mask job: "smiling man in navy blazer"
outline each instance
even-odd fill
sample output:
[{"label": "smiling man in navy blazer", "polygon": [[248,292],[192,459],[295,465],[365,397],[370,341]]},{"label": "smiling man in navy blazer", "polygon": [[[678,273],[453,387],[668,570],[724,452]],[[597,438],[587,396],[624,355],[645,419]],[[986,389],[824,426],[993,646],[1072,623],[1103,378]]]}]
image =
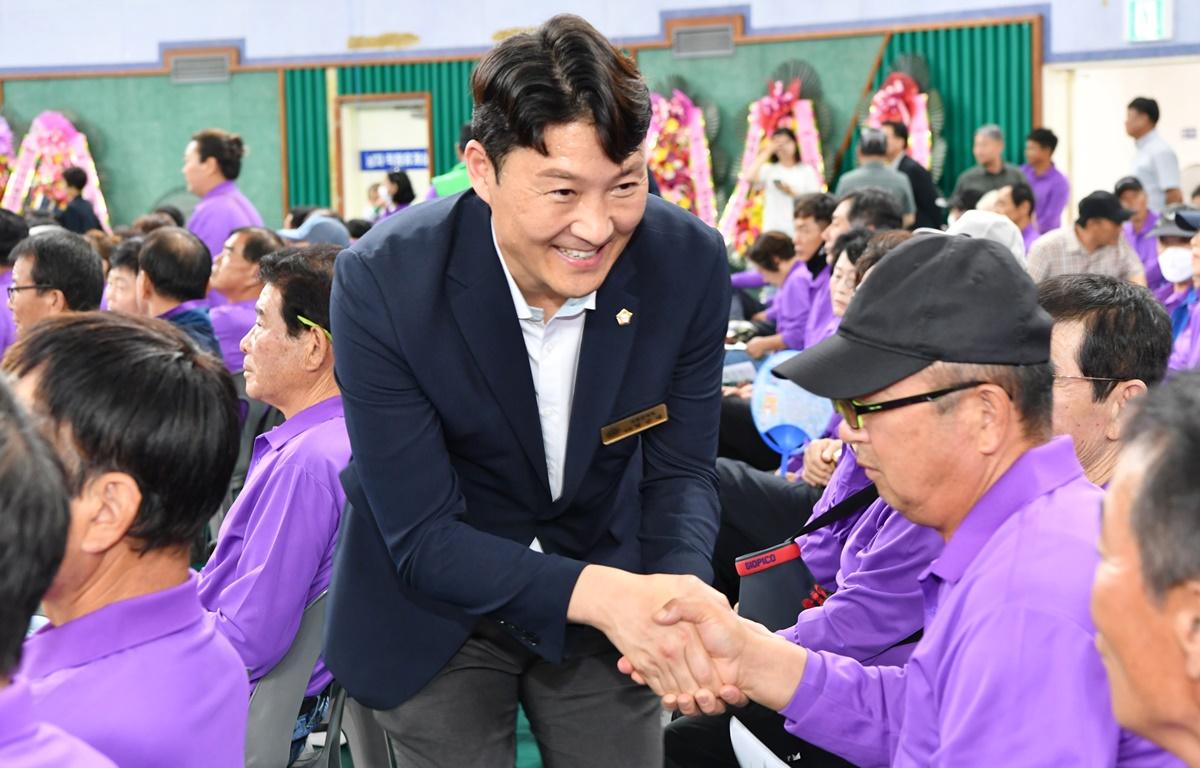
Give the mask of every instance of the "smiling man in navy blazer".
[{"label": "smiling man in navy blazer", "polygon": [[656,698],[618,673],[616,659],[623,652],[659,690],[692,690],[713,679],[694,629],[667,634],[652,614],[679,592],[707,591],[718,513],[715,469],[723,343],[729,304],[726,252],[720,235],[683,210],[647,194],[646,162],[641,146],[649,121],[648,90],[633,64],[581,18],[559,15],[535,31],[507,39],[482,60],[473,74],[473,137],[464,154],[473,190],[404,211],[338,256],[331,314],[337,367],[354,458],[344,477],[350,503],[341,528],[329,604],[326,661],[338,679],[391,733],[405,765],[512,766],[516,706],[523,703],[547,766],[661,765],[662,738]]}]

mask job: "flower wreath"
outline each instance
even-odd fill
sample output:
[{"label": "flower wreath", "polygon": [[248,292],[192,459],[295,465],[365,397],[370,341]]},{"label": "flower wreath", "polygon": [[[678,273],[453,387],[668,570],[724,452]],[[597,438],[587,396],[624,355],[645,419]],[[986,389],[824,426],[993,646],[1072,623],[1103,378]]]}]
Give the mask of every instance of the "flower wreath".
[{"label": "flower wreath", "polygon": [[0,202],[0,207],[19,213],[29,209],[39,209],[48,198],[57,208],[66,202],[65,184],[62,180],[62,169],[72,166],[83,168],[89,177],[82,196],[91,203],[104,229],[109,231],[109,215],[104,197],[99,187],[96,167],[88,146],[86,135],[81,132],[61,113],[47,110],[35,118],[22,142]]},{"label": "flower wreath", "polygon": [[649,167],[658,183],[663,198],[693,213],[710,226],[716,223],[715,193],[705,119],[702,110],[682,91],[675,89],[669,98],[651,92],[651,121],[645,144]]}]

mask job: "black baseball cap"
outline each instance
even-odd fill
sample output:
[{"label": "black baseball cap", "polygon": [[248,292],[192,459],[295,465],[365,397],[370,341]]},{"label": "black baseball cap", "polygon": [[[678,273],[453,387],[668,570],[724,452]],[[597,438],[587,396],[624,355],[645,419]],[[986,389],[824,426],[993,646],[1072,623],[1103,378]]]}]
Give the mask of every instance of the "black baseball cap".
[{"label": "black baseball cap", "polygon": [[1134,176],[1126,176],[1117,181],[1114,187],[1114,193],[1118,198],[1124,193],[1128,191],[1144,191],[1144,187],[1138,178]]},{"label": "black baseball cap", "polygon": [[1116,223],[1122,223],[1132,217],[1133,212],[1122,207],[1117,195],[1101,190],[1089,194],[1080,201],[1078,207],[1078,223],[1082,225],[1088,221],[1096,218],[1107,219]]},{"label": "black baseball cap", "polygon": [[1036,285],[1006,247],[992,241],[962,236],[915,237],[897,247],[881,260],[854,296],[836,334],[776,366],[772,372],[817,395],[834,399],[856,398],[881,390],[939,361],[980,364],[1025,365],[1049,362],[1052,319],[1039,305]]}]

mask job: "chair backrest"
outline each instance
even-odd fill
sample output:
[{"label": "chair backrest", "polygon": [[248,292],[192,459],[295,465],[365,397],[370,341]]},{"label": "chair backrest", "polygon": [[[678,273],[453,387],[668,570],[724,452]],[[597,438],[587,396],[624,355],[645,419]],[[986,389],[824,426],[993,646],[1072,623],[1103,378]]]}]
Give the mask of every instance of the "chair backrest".
[{"label": "chair backrest", "polygon": [[325,620],[325,605],[327,592],[323,592],[306,607],[297,633],[286,655],[269,673],[259,680],[251,697],[245,745],[245,767],[250,768],[283,768],[287,765],[295,723],[314,667],[321,652]]}]

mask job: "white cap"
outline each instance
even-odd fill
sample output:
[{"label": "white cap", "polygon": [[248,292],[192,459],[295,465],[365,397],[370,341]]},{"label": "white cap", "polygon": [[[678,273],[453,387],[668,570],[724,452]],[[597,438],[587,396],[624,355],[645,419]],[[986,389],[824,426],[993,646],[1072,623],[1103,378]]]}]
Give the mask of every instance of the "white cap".
[{"label": "white cap", "polygon": [[979,210],[967,210],[945,231],[928,228],[915,229],[915,234],[930,234],[959,235],[990,240],[998,243],[1008,249],[1023,268],[1027,267],[1024,239],[1021,232],[1009,218],[1003,215]]}]

